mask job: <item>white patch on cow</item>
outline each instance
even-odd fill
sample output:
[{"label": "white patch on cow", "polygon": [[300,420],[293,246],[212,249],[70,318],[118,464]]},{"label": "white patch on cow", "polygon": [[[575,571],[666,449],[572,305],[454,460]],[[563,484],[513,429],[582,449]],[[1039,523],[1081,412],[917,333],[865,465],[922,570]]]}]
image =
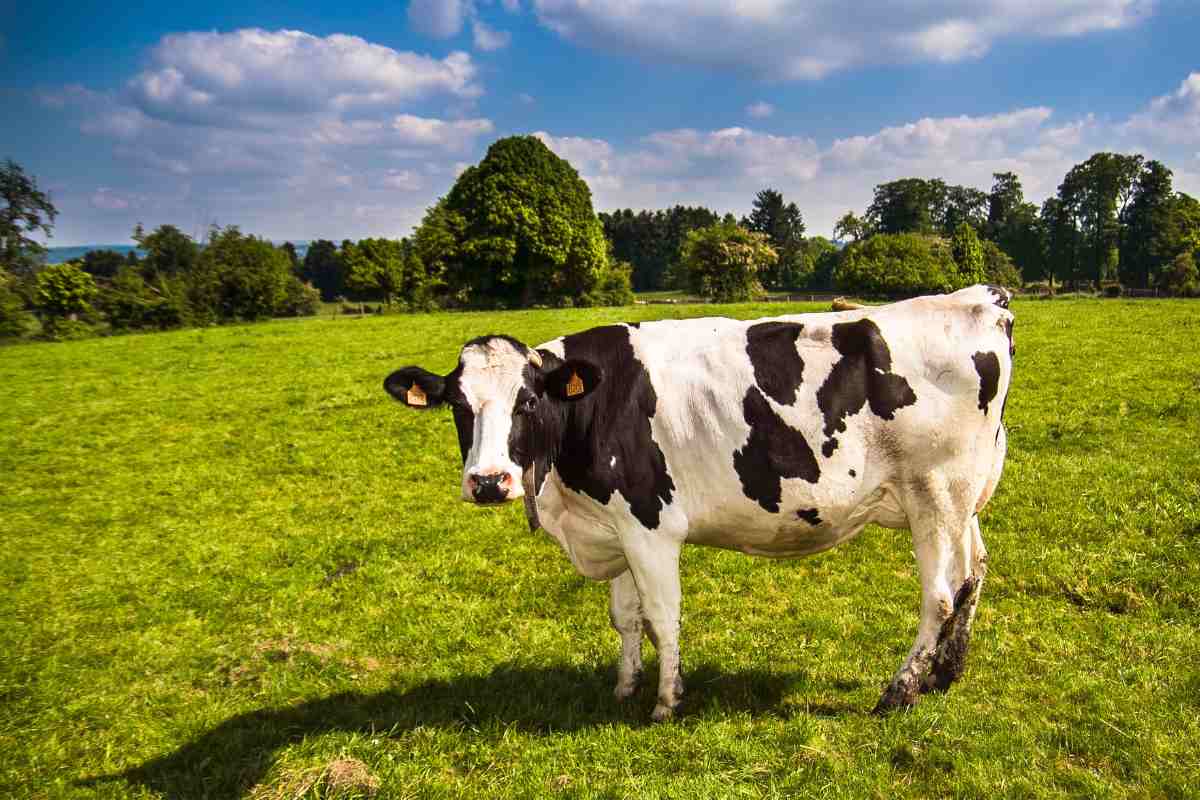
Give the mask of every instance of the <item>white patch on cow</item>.
[{"label": "white patch on cow", "polygon": [[615,467],[617,459],[615,455],[611,457],[610,462],[610,468],[611,468]]},{"label": "white patch on cow", "polygon": [[529,359],[509,342],[502,339],[492,339],[484,344],[477,344],[464,348],[460,357],[462,368],[459,386],[474,415],[474,428],[471,448],[466,459],[462,475],[462,497],[470,503],[474,500],[469,484],[471,476],[507,472],[512,478],[508,494],[510,500],[524,497],[522,468],[510,459],[508,444],[513,422],[513,411],[518,392],[523,384],[523,370]]}]

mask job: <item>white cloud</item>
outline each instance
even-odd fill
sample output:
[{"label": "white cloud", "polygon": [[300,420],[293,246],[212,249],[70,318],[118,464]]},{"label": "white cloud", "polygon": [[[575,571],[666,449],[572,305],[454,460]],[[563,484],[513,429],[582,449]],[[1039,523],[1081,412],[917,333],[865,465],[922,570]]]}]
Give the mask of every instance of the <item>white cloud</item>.
[{"label": "white cloud", "polygon": [[1200,144],[1200,72],[1192,72],[1181,83],[1175,92],[1154,99],[1146,110],[1132,117],[1127,126],[1127,130],[1130,134],[1154,141],[1161,141],[1179,145]]},{"label": "white cloud", "polygon": [[751,117],[757,119],[764,119],[773,115],[775,108],[773,105],[764,101],[758,101],[747,106],[745,109],[746,114]]},{"label": "white cloud", "polygon": [[152,65],[128,82],[128,94],[132,104],[149,116],[206,124],[231,124],[264,128],[274,127],[281,116],[324,111],[370,111],[436,95],[473,98],[482,92],[474,80],[477,71],[468,53],[455,52],[440,60],[414,53],[397,51],[356,37],[338,34],[320,38],[301,31],[246,29],[225,33],[193,32],[166,36],[151,52]]},{"label": "white cloud", "polygon": [[1154,0],[1058,0],[1049,3],[1026,0],[932,0],[898,3],[887,0],[868,0],[854,4],[852,13],[841,3],[815,3],[798,0],[625,0],[619,3],[599,3],[592,0],[532,0],[540,23],[572,41],[653,60],[702,65],[780,79],[817,79],[837,70],[868,64],[888,64],[921,61],[954,61],[981,56],[1000,39],[1075,36],[1134,25],[1151,12]]},{"label": "white cloud", "polygon": [[[481,139],[494,131],[492,120],[450,110],[481,94],[470,55],[455,52],[443,59],[398,51],[351,36],[316,37],[303,32],[248,30],[225,33],[185,33],[165,37],[150,53],[149,64],[117,92],[105,93],[74,86],[40,94],[42,105],[78,115],[82,133],[109,142],[117,162],[126,165],[130,191],[108,188],[77,196],[79,205],[105,211],[114,220],[137,211],[133,197],[145,197],[140,207],[174,222],[209,216],[206,209],[219,209],[221,219],[272,237],[352,236],[371,234],[402,234],[449,184],[424,177],[440,169],[449,176],[455,162],[474,157]],[[441,99],[446,117],[413,111],[430,109]],[[356,208],[391,207],[392,213],[362,214]],[[387,219],[387,229],[362,227]]]},{"label": "white cloud", "polygon": [[485,51],[493,51],[505,48],[510,44],[511,36],[510,32],[494,30],[478,19],[472,22],[473,40],[476,48]]},{"label": "white cloud", "polygon": [[471,11],[472,6],[469,0],[411,0],[408,9],[408,19],[411,26],[419,32],[437,38],[448,38],[458,34],[461,30],[465,19]]}]

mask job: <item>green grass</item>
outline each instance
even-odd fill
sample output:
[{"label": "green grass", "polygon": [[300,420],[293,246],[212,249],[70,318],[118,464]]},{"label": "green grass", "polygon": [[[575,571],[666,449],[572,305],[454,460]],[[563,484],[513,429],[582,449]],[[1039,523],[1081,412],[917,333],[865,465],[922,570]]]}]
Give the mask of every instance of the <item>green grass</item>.
[{"label": "green grass", "polygon": [[811,559],[777,563],[698,547],[684,550],[683,656],[689,691],[685,716],[675,724],[650,725],[653,679],[629,708],[610,700],[618,643],[606,620],[607,587],[580,578],[546,535],[527,531],[520,508],[478,509],[457,501],[458,456],[449,413],[408,413],[382,393],[382,376],[407,363],[448,371],[463,340],[502,331],[532,343],[608,321],[723,314],[748,317],[797,310],[785,305],[700,306],[320,319],[5,348],[0,357],[0,797],[293,798],[377,793],[377,797],[1196,797],[1200,781],[1200,305],[1183,301],[1076,301],[1016,303],[1017,372],[1008,407],[1010,454],[1004,479],[982,522],[991,557],[966,676],[947,695],[927,696],[916,710],[880,719],[867,714],[913,640],[919,594],[907,534],[872,528],[850,544]]}]

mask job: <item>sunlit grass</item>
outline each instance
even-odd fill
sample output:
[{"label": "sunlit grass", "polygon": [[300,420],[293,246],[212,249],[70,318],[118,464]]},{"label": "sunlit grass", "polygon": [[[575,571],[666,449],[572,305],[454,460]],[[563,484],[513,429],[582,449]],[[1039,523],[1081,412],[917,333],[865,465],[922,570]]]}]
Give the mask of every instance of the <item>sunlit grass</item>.
[{"label": "sunlit grass", "polygon": [[[945,696],[928,696],[914,712],[879,719],[866,714],[912,641],[919,593],[907,534],[872,528],[848,545],[807,561],[773,562],[693,547],[684,552],[684,662],[689,692],[685,717],[674,725],[648,725],[652,686],[625,709],[610,700],[618,642],[607,622],[605,586],[581,579],[545,534],[529,532],[518,507],[482,510],[457,501],[458,454],[449,413],[405,413],[381,391],[382,376],[405,363],[448,371],[463,340],[502,331],[532,343],[608,321],[725,314],[747,317],[804,309],[773,304],[335,318],[5,348],[0,358],[0,795],[19,797],[279,797],[371,794],[381,797],[1039,796],[1192,797],[1200,790],[1200,306],[1193,301],[1077,301],[1016,303],[1017,373],[1008,408],[1010,456],[1001,489],[983,516],[990,563],[966,677]],[[366,769],[358,781],[333,778],[342,762]]]}]

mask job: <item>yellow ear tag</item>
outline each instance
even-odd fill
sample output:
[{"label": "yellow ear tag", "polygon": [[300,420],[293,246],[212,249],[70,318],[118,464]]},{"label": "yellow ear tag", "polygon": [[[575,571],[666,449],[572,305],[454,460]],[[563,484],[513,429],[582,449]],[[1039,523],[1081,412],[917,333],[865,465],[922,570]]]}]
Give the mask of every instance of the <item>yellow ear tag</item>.
[{"label": "yellow ear tag", "polygon": [[412,406],[428,406],[427,396],[423,390],[415,383],[409,389],[406,395],[407,403]]},{"label": "yellow ear tag", "polygon": [[573,397],[584,394],[585,388],[583,381],[576,372],[572,372],[571,377],[566,385],[566,396]]}]

